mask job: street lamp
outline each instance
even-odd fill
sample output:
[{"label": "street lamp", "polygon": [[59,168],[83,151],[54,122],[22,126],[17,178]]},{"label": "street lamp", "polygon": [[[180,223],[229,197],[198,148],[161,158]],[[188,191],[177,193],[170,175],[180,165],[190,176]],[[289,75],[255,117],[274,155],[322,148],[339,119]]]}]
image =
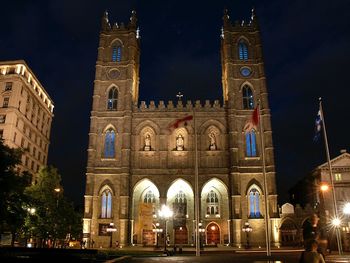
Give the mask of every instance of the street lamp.
[{"label": "street lamp", "polygon": [[173,212],[168,206],[164,205],[163,204],[161,210],[159,210],[158,214],[160,218],[164,219],[165,225],[164,229],[165,229],[164,247],[164,251],[166,254],[167,250],[167,220],[171,217],[173,216]]},{"label": "street lamp", "polygon": [[343,208],[343,214],[350,215],[350,203],[349,202],[345,203],[345,204]]},{"label": "street lamp", "polygon": [[252,232],[253,229],[252,228],[249,224],[249,222],[245,222],[244,227],[243,225],[242,231],[246,233],[246,249],[250,248],[249,237],[249,233]]},{"label": "street lamp", "polygon": [[117,231],[116,227],[115,227],[113,222],[112,221],[109,225],[109,227],[105,230],[109,233],[110,237],[110,248],[112,248],[112,233]]},{"label": "street lamp", "polygon": [[202,224],[201,221],[198,225],[199,227],[198,231],[199,231],[200,238],[199,240],[200,244],[200,248],[202,249],[204,245],[203,242],[203,235],[205,231],[205,230],[206,229],[202,228]]},{"label": "street lamp", "polygon": [[159,234],[160,233],[164,232],[163,231],[163,229],[158,227],[161,225],[158,223],[156,223],[156,228],[152,229],[153,232],[156,233],[156,248],[158,248]]}]

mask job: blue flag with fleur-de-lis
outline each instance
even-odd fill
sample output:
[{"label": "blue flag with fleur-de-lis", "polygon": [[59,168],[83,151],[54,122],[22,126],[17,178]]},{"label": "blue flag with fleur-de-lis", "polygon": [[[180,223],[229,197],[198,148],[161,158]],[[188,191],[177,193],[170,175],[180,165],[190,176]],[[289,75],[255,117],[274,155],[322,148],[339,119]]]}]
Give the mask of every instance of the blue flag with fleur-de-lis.
[{"label": "blue flag with fleur-de-lis", "polygon": [[321,110],[319,110],[316,117],[315,124],[315,134],[313,140],[315,142],[317,142],[321,136],[321,132],[323,123],[323,119],[322,117]]}]

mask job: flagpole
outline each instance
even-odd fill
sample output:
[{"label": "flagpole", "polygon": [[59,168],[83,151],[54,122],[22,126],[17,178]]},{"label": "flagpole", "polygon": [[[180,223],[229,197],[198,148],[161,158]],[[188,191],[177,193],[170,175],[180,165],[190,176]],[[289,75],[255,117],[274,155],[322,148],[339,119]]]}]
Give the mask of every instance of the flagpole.
[{"label": "flagpole", "polygon": [[193,108],[194,131],[195,151],[195,224],[196,222],[195,229],[195,236],[196,252],[196,256],[200,256],[200,248],[199,229],[199,193],[198,164],[198,148],[197,137],[196,118],[195,111]]},{"label": "flagpole", "polygon": [[269,219],[268,198],[268,194],[267,181],[266,174],[265,155],[265,151],[264,138],[262,126],[261,112],[260,99],[258,102],[258,110],[260,134],[261,147],[262,165],[263,169],[264,189],[265,212],[265,226],[266,224],[265,230],[266,248],[266,252],[267,256],[271,256],[270,240],[269,229]]},{"label": "flagpole", "polygon": [[[322,101],[321,96],[319,99],[319,108],[321,116],[325,144],[327,160],[328,164],[329,172],[331,187],[333,203],[334,215],[334,217],[339,219],[338,215],[338,211],[336,203],[336,198],[334,184],[332,172],[332,168],[331,164],[329,151],[328,140],[327,136],[326,129],[325,119],[323,114]],[[338,251],[339,255],[342,255],[342,247],[341,236],[339,230],[339,226],[336,226],[336,235],[337,239]]]}]

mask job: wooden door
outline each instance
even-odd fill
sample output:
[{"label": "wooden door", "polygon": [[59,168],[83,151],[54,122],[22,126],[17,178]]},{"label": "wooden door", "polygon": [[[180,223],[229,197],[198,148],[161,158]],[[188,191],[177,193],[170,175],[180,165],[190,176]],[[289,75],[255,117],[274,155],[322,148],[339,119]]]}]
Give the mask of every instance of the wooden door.
[{"label": "wooden door", "polygon": [[185,226],[181,227],[179,227],[175,229],[175,244],[188,244],[188,234],[187,227]]},{"label": "wooden door", "polygon": [[220,244],[220,230],[217,224],[211,223],[207,226],[207,231],[206,235],[207,237],[207,244],[209,245],[213,245]]}]

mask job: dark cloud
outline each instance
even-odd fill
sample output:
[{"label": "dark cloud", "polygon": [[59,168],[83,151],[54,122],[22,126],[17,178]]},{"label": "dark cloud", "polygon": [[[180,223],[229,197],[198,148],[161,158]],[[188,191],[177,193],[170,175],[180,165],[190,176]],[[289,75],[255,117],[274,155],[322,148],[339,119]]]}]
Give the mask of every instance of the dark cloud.
[{"label": "dark cloud", "polygon": [[141,64],[140,99],[148,101],[152,99],[174,99],[177,92],[182,91],[187,99],[221,99],[220,32],[223,9],[229,8],[231,20],[249,19],[251,7],[256,7],[261,27],[273,128],[278,183],[280,199],[285,202],[287,188],[317,165],[326,161],[322,143],[315,145],[312,141],[314,120],[317,110],[317,97],[323,96],[332,157],[343,148],[349,149],[349,139],[346,135],[350,125],[346,120],[349,111],[347,107],[350,91],[347,78],[348,72],[350,33],[348,17],[350,2],[346,0],[330,1],[303,0],[239,1],[226,0],[194,2],[188,1],[67,1],[27,1],[15,0],[2,3],[0,22],[2,30],[0,41],[0,60],[24,58],[55,101],[55,116],[53,124],[49,157],[49,163],[57,166],[62,174],[65,190],[77,203],[82,203],[83,198],[89,122],[100,21],[103,10],[109,10],[111,22],[128,22],[132,8],[137,10],[141,35]]}]

